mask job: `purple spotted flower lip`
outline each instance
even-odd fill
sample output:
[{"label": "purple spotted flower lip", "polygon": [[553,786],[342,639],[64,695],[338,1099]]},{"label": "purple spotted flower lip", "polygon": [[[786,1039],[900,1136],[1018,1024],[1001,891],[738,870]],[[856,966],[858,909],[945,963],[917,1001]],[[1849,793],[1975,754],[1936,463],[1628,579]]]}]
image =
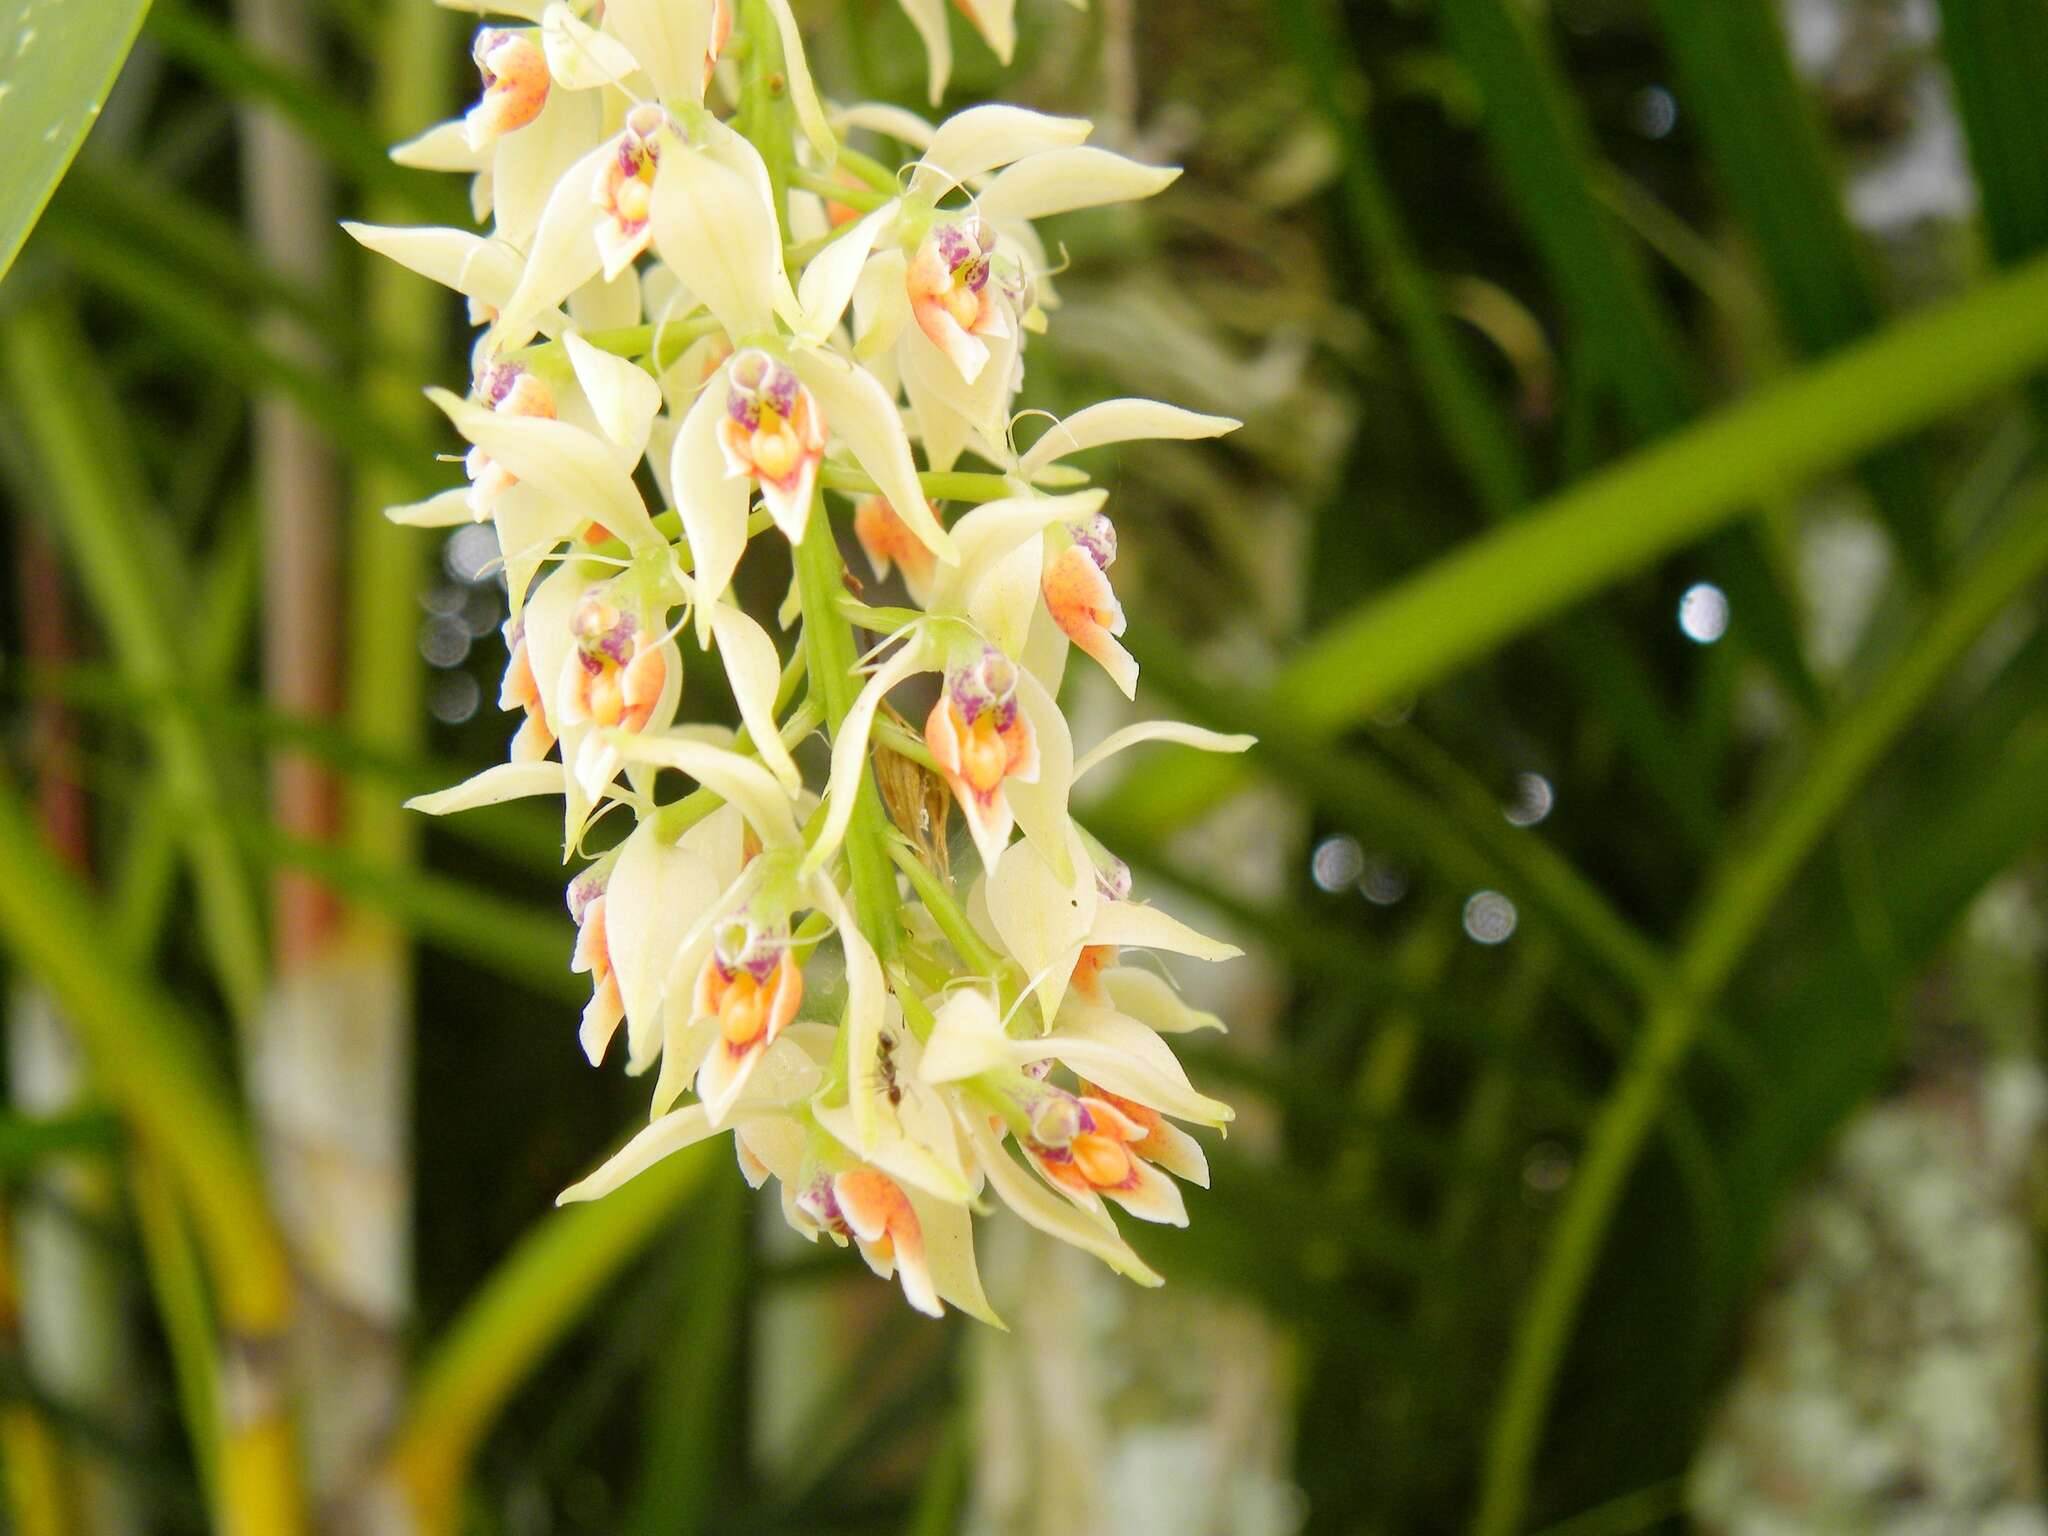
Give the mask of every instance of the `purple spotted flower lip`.
[{"label": "purple spotted flower lip", "polygon": [[986,710],[995,709],[997,731],[1007,730],[1016,718],[1018,677],[1016,665],[994,647],[986,647],[974,661],[952,673],[948,681],[949,692],[965,723],[971,727]]},{"label": "purple spotted flower lip", "polygon": [[786,925],[780,924],[758,927],[750,921],[743,919],[725,925],[719,932],[714,943],[714,959],[728,978],[744,973],[763,983],[774,973],[786,950],[788,937]]},{"label": "purple spotted flower lip", "polygon": [[835,1194],[832,1179],[828,1174],[819,1173],[794,1198],[794,1202],[799,1210],[820,1228],[843,1237],[848,1235],[850,1230]]},{"label": "purple spotted flower lip", "polygon": [[602,895],[608,879],[609,869],[605,866],[595,866],[570,881],[565,892],[565,900],[572,919],[580,927],[583,923],[590,903]]},{"label": "purple spotted flower lip", "polygon": [[801,385],[793,370],[761,351],[751,350],[740,354],[732,363],[727,411],[729,419],[751,434],[762,428],[764,408],[773,412],[776,419],[785,420],[794,414]]},{"label": "purple spotted flower lip", "polygon": [[973,215],[934,226],[920,243],[906,270],[906,293],[919,328],[948,359],[966,383],[973,384],[990,361],[989,340],[1010,340],[1014,334],[1010,306],[1015,297],[1002,282],[991,283],[996,245],[995,231]]},{"label": "purple spotted flower lip", "polygon": [[1106,570],[1114,563],[1117,553],[1117,535],[1113,524],[1107,515],[1097,511],[1075,533],[1075,546],[1083,550],[1098,568]]},{"label": "purple spotted flower lip", "polygon": [[1133,885],[1132,873],[1127,861],[1110,854],[1105,863],[1098,865],[1096,872],[1097,891],[1100,896],[1111,901],[1123,901],[1129,898]]},{"label": "purple spotted flower lip", "polygon": [[587,669],[595,671],[606,660],[623,667],[636,653],[635,639],[640,626],[635,615],[612,604],[603,587],[590,589],[578,605],[573,622],[580,652]]}]

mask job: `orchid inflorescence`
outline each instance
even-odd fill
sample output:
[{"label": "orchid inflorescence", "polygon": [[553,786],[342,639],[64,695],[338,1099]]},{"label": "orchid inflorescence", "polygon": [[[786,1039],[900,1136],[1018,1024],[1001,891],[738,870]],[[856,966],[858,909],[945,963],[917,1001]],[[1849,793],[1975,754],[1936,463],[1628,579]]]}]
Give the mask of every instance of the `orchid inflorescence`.
[{"label": "orchid inflorescence", "polygon": [[[469,172],[489,232],[349,226],[357,240],[465,294],[479,334],[469,395],[428,391],[469,445],[467,483],[389,514],[404,524],[493,523],[511,604],[502,706],[524,712],[508,761],[414,805],[435,814],[528,796],[561,795],[568,856],[581,858],[592,827],[622,808],[634,826],[569,883],[575,967],[593,983],[580,1044],[599,1065],[623,1026],[626,1071],[656,1073],[650,1124],[561,1200],[595,1200],[678,1149],[730,1129],[749,1182],[779,1180],[785,1216],[804,1236],[852,1243],[922,1311],[952,1306],[994,1322],[974,1265],[971,1218],[992,1194],[1027,1221],[1148,1284],[1159,1279],[1122,1239],[1105,1200],[1146,1221],[1186,1222],[1178,1179],[1206,1183],[1204,1151],[1176,1122],[1221,1128],[1232,1110],[1193,1089],[1165,1037],[1220,1025],[1128,953],[1154,949],[1219,960],[1236,952],[1131,896],[1131,871],[1071,819],[1069,789],[1110,756],[1146,740],[1238,751],[1250,742],[1164,721],[1126,726],[1079,758],[1055,695],[1074,646],[1132,696],[1137,674],[1109,573],[1117,547],[1104,496],[1065,457],[1108,442],[1217,436],[1237,423],[1139,399],[1108,400],[1057,422],[1021,453],[1011,435],[1024,346],[1058,305],[1036,218],[1156,194],[1176,176],[1087,144],[1089,123],[995,104],[967,109],[936,126],[892,106],[828,107],[814,89],[788,0],[603,0],[603,5],[504,0],[473,44],[484,87],[475,108],[394,152],[403,163]],[[733,577],[755,538],[787,541],[795,577],[776,632],[737,601]],[[743,729],[681,723],[685,634],[722,665]],[[899,579],[910,606],[863,603],[842,563],[826,493],[837,498],[877,580]],[[938,678],[921,732],[890,703],[920,673]],[[823,793],[807,789],[794,754],[821,731],[831,747]],[[855,134],[918,151],[898,172],[851,148]],[[980,871],[958,879],[945,834],[957,810]],[[1006,48],[1008,6],[965,7]],[[675,798],[664,769],[697,785]]]}]

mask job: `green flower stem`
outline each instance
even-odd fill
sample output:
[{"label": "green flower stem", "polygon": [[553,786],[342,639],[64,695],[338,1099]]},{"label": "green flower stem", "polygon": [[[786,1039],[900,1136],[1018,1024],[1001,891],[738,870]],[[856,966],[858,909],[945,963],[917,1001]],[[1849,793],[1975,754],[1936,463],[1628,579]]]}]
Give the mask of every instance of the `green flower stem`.
[{"label": "green flower stem", "polygon": [[901,184],[898,175],[884,164],[842,143],[839,148],[838,163],[879,191],[895,195]]},{"label": "green flower stem", "polygon": [[923,739],[894,720],[885,717],[877,721],[874,729],[877,740],[891,751],[916,763],[921,767],[935,774],[940,772],[937,762]]},{"label": "green flower stem", "polygon": [[1521,1527],[1528,1483],[1558,1370],[1613,1211],[1671,1083],[1698,1037],[1711,1004],[1775,909],[1779,898],[1876,764],[1989,624],[2048,567],[2048,487],[2037,485],[2019,500],[2014,518],[1940,601],[1920,634],[1878,684],[1835,723],[1802,773],[1740,844],[1705,892],[1678,960],[1680,990],[1653,1009],[1620,1079],[1590,1129],[1584,1157],[1519,1327],[1489,1446],[1475,1536],[1509,1536]]},{"label": "green flower stem", "polygon": [[[650,360],[657,374],[673,364],[692,344],[720,330],[717,320],[706,314],[697,314],[681,320],[642,324],[584,334],[583,340],[596,349],[628,358]],[[558,342],[541,342],[522,349],[519,355],[525,357],[544,355],[562,350]]]},{"label": "green flower stem", "polygon": [[891,191],[873,190],[845,185],[829,176],[798,168],[791,175],[791,185],[864,212],[872,211],[893,200],[895,194]]},{"label": "green flower stem", "polygon": [[882,634],[892,634],[910,625],[923,621],[927,617],[922,610],[894,607],[868,605],[848,595],[840,600],[837,606],[840,615],[857,626]]},{"label": "green flower stem", "polygon": [[[820,702],[833,741],[859,690],[851,628],[837,613],[838,598],[843,594],[843,565],[821,494],[814,499],[808,536],[792,548],[803,618],[803,644],[807,650],[811,695]],[[871,771],[863,770],[845,843],[855,915],[862,931],[885,963],[895,958],[901,945],[901,929],[896,915],[899,899],[886,845],[887,824]]]},{"label": "green flower stem", "polygon": [[[1021,493],[1017,482],[1001,474],[976,472],[919,473],[920,487],[930,499],[985,502],[1003,499]],[[873,479],[859,469],[827,462],[820,467],[819,482],[826,489],[862,494],[879,494],[879,487]]]},{"label": "green flower stem", "polygon": [[928,868],[907,843],[892,840],[890,851],[895,864],[904,874],[941,932],[972,972],[992,977],[1001,977],[1009,968],[1004,960],[981,938],[944,882]]},{"label": "green flower stem", "polygon": [[781,37],[772,13],[763,0],[741,0],[740,21],[748,49],[743,66],[737,127],[759,152],[767,166],[777,211],[784,210],[795,162],[795,121],[788,91]]},{"label": "green flower stem", "polygon": [[[654,827],[652,835],[661,841],[672,842],[725,803],[723,798],[710,789],[701,787],[678,800],[661,806],[651,814]],[[783,723],[780,732],[784,745],[792,749],[819,727],[823,719],[819,704],[808,700]],[[778,708],[782,700],[782,689],[792,689],[805,670],[799,659],[785,669],[778,694]],[[743,728],[735,735],[732,750],[743,755],[757,755],[750,734]]]}]

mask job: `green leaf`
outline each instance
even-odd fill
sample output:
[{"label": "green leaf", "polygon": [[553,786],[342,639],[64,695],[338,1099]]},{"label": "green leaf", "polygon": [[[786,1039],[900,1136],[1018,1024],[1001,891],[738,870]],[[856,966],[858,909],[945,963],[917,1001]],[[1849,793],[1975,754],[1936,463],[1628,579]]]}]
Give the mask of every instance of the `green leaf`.
[{"label": "green leaf", "polygon": [[[1479,657],[1597,590],[1725,524],[1755,501],[1819,475],[1982,396],[2027,379],[2048,362],[2048,260],[2039,260],[1943,305],[1921,312],[1823,362],[1812,364],[1562,492],[1522,518],[1464,546],[1320,631],[1277,674],[1268,688],[1275,717],[1292,722],[1297,740],[1326,739]],[[1132,814],[1149,829],[1168,816],[1184,820],[1235,787],[1247,769],[1237,760],[1210,759],[1186,765],[1170,783],[1144,782],[1114,796],[1114,815]]]},{"label": "green leaf", "polygon": [[[1847,215],[1827,144],[1794,72],[1772,0],[1654,0],[1677,73],[1682,105],[1697,123],[1731,209],[1751,239],[1775,297],[1780,323],[1800,355],[1819,356],[1872,330],[1881,318],[1875,284]],[[1925,573],[1934,566],[1932,500],[1924,466],[1917,454],[1900,447],[1874,457],[1864,470],[1865,481],[1904,553]]]},{"label": "green leaf", "polygon": [[2013,264],[2048,245],[2048,9],[2033,0],[1943,0],[1940,33],[1967,142],[1991,252],[2001,264]]},{"label": "green leaf", "polygon": [[1555,1379],[1616,1205],[1680,1065],[1698,1036],[1706,1011],[1764,928],[1789,884],[1887,751],[1992,621],[2048,567],[2048,491],[2036,484],[2019,497],[2010,521],[1945,594],[1899,660],[1827,731],[1808,764],[1742,835],[1702,897],[1678,962],[1685,990],[1656,1008],[1588,1134],[1584,1156],[1520,1321],[1488,1451],[1475,1536],[1502,1536],[1519,1529]]},{"label": "green leaf", "polygon": [[94,122],[142,24],[149,0],[24,0],[6,36],[7,71],[0,89],[0,201],[0,278],[6,273]]}]

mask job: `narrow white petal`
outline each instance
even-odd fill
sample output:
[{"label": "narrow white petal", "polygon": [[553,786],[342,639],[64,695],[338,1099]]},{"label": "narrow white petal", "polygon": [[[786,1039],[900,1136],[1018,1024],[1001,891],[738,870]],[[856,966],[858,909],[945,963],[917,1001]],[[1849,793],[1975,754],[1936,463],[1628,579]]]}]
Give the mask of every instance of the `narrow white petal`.
[{"label": "narrow white petal", "polygon": [[533,230],[531,253],[516,287],[501,306],[500,325],[505,346],[520,346],[531,334],[536,316],[559,303],[601,269],[602,257],[594,233],[603,214],[591,197],[591,186],[600,166],[617,150],[608,140],[570,167],[553,188]]},{"label": "narrow white petal", "polygon": [[1012,1042],[1003,1031],[1002,1023],[992,997],[978,987],[961,987],[949,992],[935,1013],[932,1031],[919,1060],[919,1074],[930,1083],[954,1082],[1013,1064]]},{"label": "narrow white petal", "polygon": [[814,346],[829,339],[853,296],[881,230],[896,216],[898,205],[894,200],[871,212],[831,241],[807,266],[798,284],[798,301],[803,313],[803,336]]},{"label": "narrow white petal", "polygon": [[1001,63],[1007,66],[1012,61],[1016,40],[1014,17],[1015,0],[959,0],[961,8]]},{"label": "narrow white petal", "polygon": [[1077,146],[1048,151],[1021,161],[998,174],[982,193],[977,206],[983,217],[996,222],[1027,221],[1071,210],[1148,198],[1163,190],[1181,175],[1178,168],[1151,168],[1102,148]]},{"label": "narrow white petal", "polygon": [[938,127],[923,155],[912,189],[922,195],[941,197],[954,186],[969,183],[997,168],[1053,150],[1082,145],[1093,129],[1086,119],[1054,116],[1004,104],[985,104],[956,113]]},{"label": "narrow white petal", "polygon": [[1100,980],[1117,1010],[1162,1034],[1187,1033],[1208,1030],[1227,1032],[1227,1026],[1217,1014],[1191,1007],[1165,978],[1141,966],[1120,966],[1105,971]]},{"label": "narrow white petal", "polygon": [[1166,741],[1214,753],[1242,753],[1257,744],[1255,735],[1219,733],[1181,722],[1160,720],[1140,722],[1120,728],[1079,759],[1074,766],[1073,777],[1076,782],[1101,763],[1131,747],[1152,741]]},{"label": "narrow white petal", "polygon": [[696,596],[695,626],[700,648],[709,644],[713,606],[723,598],[746,546],[750,482],[730,474],[717,439],[718,424],[725,414],[728,392],[725,375],[721,372],[707,384],[685,417],[675,441],[670,462],[670,482],[693,559]]},{"label": "narrow white petal", "polygon": [[562,793],[565,773],[559,763],[544,761],[500,763],[448,789],[413,797],[405,802],[406,808],[437,816],[522,798]]},{"label": "narrow white petal", "polygon": [[1072,998],[1053,1032],[1035,1043],[1043,1053],[1054,1056],[1086,1080],[1178,1119],[1219,1126],[1234,1120],[1232,1107],[1196,1092],[1168,1044],[1150,1028],[1115,1011]]},{"label": "narrow white petal", "polygon": [[1165,1283],[1121,1238],[1112,1219],[1098,1207],[1091,1213],[1056,1193],[1012,1157],[981,1113],[968,1111],[961,1118],[973,1152],[999,1197],[1027,1224],[1098,1257],[1115,1270],[1144,1285],[1157,1286]]},{"label": "narrow white petal", "polygon": [[799,28],[787,0],[767,0],[781,38],[790,99],[804,133],[822,164],[828,167],[836,160],[838,143],[829,125],[810,72]]},{"label": "narrow white petal", "polygon": [[968,595],[968,615],[988,641],[1009,656],[1020,657],[1025,650],[1031,618],[1040,605],[1043,565],[1042,539],[1034,536],[1022,542],[984,574]]},{"label": "narrow white petal", "polygon": [[694,148],[670,139],[656,174],[651,223],[661,256],[682,282],[707,305],[736,345],[771,330],[776,313],[795,313],[795,300],[784,269],[779,224],[771,202],[760,192],[766,176],[758,183],[746,170],[747,156],[758,164],[758,152],[734,135],[716,150]]},{"label": "narrow white petal", "polygon": [[701,742],[670,736],[654,737],[621,733],[618,748],[627,759],[675,769],[688,775],[737,808],[768,846],[792,846],[801,839],[789,796],[778,781],[759,761]]},{"label": "narrow white petal", "polygon": [[873,674],[845,716],[834,739],[829,779],[825,797],[827,816],[803,865],[806,876],[820,872],[835,854],[849,824],[863,775],[868,772],[868,740],[875,715],[890,689],[917,671],[931,670],[935,664],[920,635],[909,640]]},{"label": "narrow white petal", "polygon": [[[857,1086],[874,1070],[887,1002],[887,993],[878,957],[860,930],[853,915],[830,880],[820,876],[810,882],[816,902],[834,921],[845,960],[847,997],[845,1022],[849,1076]],[[880,1132],[875,1095],[855,1090],[851,1095],[853,1141],[857,1149],[865,1151],[876,1146]]]},{"label": "narrow white petal", "polygon": [[790,794],[794,795],[802,788],[802,776],[782,741],[774,712],[774,703],[781,676],[782,660],[769,633],[748,615],[732,605],[720,602],[700,604],[711,609],[713,633],[735,701],[762,760]]},{"label": "narrow white petal", "polygon": [[1107,491],[1097,488],[1062,496],[1021,496],[982,504],[961,517],[950,532],[960,559],[956,568],[937,572],[929,604],[934,611],[965,612],[978,586],[1007,557],[1055,523],[1079,521],[1095,514],[1107,501]]},{"label": "narrow white petal", "polygon": [[392,148],[388,156],[393,162],[410,168],[443,172],[479,172],[488,168],[489,156],[469,147],[463,120],[458,118],[438,125]]},{"label": "narrow white petal", "polygon": [[588,205],[590,182],[580,163],[590,146],[604,136],[603,103],[600,92],[550,91],[540,114],[522,129],[502,136],[495,142],[490,163],[496,234],[519,248],[529,248],[544,210],[567,177],[575,181],[577,194]]},{"label": "narrow white petal", "polygon": [[671,1155],[717,1134],[701,1104],[692,1104],[668,1113],[640,1132],[589,1176],[561,1192],[556,1199],[557,1206],[599,1199]]},{"label": "narrow white petal", "polygon": [[520,619],[532,583],[551,554],[565,540],[577,533],[582,525],[574,509],[536,491],[532,486],[521,481],[501,491],[494,500],[492,521],[497,532],[507,590],[510,618]]},{"label": "narrow white petal", "polygon": [[469,489],[465,485],[440,492],[422,501],[387,508],[384,515],[395,524],[419,527],[447,527],[475,521],[469,506]]},{"label": "narrow white petal", "polygon": [[913,318],[906,287],[907,262],[900,249],[877,254],[861,269],[851,300],[854,315],[855,357],[864,364],[874,366],[877,358],[890,351]]},{"label": "narrow white petal", "polygon": [[604,9],[604,26],[624,44],[636,61],[648,73],[661,99],[679,97],[691,103],[702,102],[715,10],[713,0],[609,0]]},{"label": "narrow white petal", "polygon": [[971,385],[965,382],[953,363],[920,328],[912,326],[903,333],[899,354],[907,385],[916,379],[928,395],[935,396],[984,438],[993,443],[1002,443],[1013,395],[1012,383],[1018,342],[1016,337],[984,336],[990,358]]},{"label": "narrow white petal", "polygon": [[1051,426],[1022,457],[1018,472],[1028,480],[1059,459],[1093,447],[1125,441],[1169,439],[1192,440],[1221,436],[1242,425],[1233,418],[1203,414],[1146,399],[1126,398],[1098,402]]},{"label": "narrow white petal", "polygon": [[945,0],[899,0],[903,10],[919,34],[925,48],[928,64],[928,96],[930,102],[935,108],[941,100],[950,77],[952,57],[948,18]]},{"label": "narrow white petal", "polygon": [[1019,701],[1033,727],[1039,758],[1038,780],[1028,783],[1013,778],[1005,784],[1006,797],[1024,834],[1034,842],[1056,875],[1064,879],[1073,875],[1068,797],[1072,773],[1072,744],[1068,725],[1055,700],[1028,670],[1019,676]]},{"label": "narrow white petal", "polygon": [[1097,896],[1093,869],[1078,846],[1078,836],[1070,833],[1068,871],[1064,877],[1055,871],[1033,841],[1022,841],[1005,849],[988,879],[986,893],[989,916],[1007,952],[1025,968],[1048,1027],[1065,999],[1075,964],[1097,918]]},{"label": "narrow white petal", "polygon": [[922,1235],[926,1260],[935,1289],[942,1300],[970,1316],[999,1329],[1006,1327],[985,1296],[974,1256],[971,1215],[965,1206],[940,1200],[913,1187],[904,1190],[917,1216]]},{"label": "narrow white petal", "polygon": [[[915,326],[901,330],[897,357],[901,367],[901,383],[913,417],[928,467],[936,472],[949,472],[972,434],[972,425],[959,410],[947,391],[957,385],[957,377],[940,356],[939,363],[944,372],[924,367],[918,354],[921,349],[937,356],[928,339]],[[903,314],[907,320],[910,311],[906,298]]]},{"label": "narrow white petal", "polygon": [[666,546],[653,525],[634,483],[609,446],[598,437],[560,420],[501,414],[459,398],[445,390],[430,389],[428,395],[464,436],[524,483],[575,510],[580,519],[593,519],[640,553]]},{"label": "narrow white petal", "polygon": [[620,450],[629,471],[638,461],[646,445],[652,422],[664,403],[659,385],[647,371],[625,358],[592,347],[582,336],[570,331],[563,338],[576,377],[604,435]]},{"label": "narrow white petal", "polygon": [[[395,227],[346,222],[341,226],[361,245],[437,283],[498,308],[508,299],[519,270],[518,260],[508,248],[467,230],[436,227]],[[498,260],[478,260],[479,252],[496,251]],[[493,279],[511,279],[500,287]]]},{"label": "narrow white petal", "polygon": [[906,109],[888,103],[868,102],[841,108],[832,117],[840,129],[864,129],[894,139],[920,150],[929,146],[934,134],[933,126],[922,117]]},{"label": "narrow white petal", "polygon": [[578,91],[609,85],[622,87],[639,67],[631,51],[617,39],[583,23],[567,5],[555,0],[543,12],[541,40],[553,86]]},{"label": "narrow white petal", "polygon": [[1221,961],[1237,957],[1243,952],[1236,946],[1207,937],[1158,908],[1143,903],[1125,902],[1102,902],[1097,909],[1088,935],[1090,943],[1170,951],[1209,961]]},{"label": "narrow white petal", "polygon": [[664,843],[654,835],[654,823],[643,820],[623,844],[606,886],[605,925],[607,949],[624,1005],[631,1053],[637,1059],[649,1054],[661,1028],[661,1003],[674,951],[698,918],[718,897],[722,888],[709,862],[686,848]]},{"label": "narrow white petal", "polygon": [[576,327],[587,333],[640,325],[644,310],[639,272],[629,267],[608,281],[600,273],[586,281],[569,296],[568,309]]},{"label": "narrow white petal", "polygon": [[837,356],[823,351],[802,351],[791,362],[820,405],[830,436],[845,444],[863,470],[871,477],[905,523],[944,563],[956,559],[953,542],[931,512],[921,488],[902,419],[893,399],[869,373]]}]

